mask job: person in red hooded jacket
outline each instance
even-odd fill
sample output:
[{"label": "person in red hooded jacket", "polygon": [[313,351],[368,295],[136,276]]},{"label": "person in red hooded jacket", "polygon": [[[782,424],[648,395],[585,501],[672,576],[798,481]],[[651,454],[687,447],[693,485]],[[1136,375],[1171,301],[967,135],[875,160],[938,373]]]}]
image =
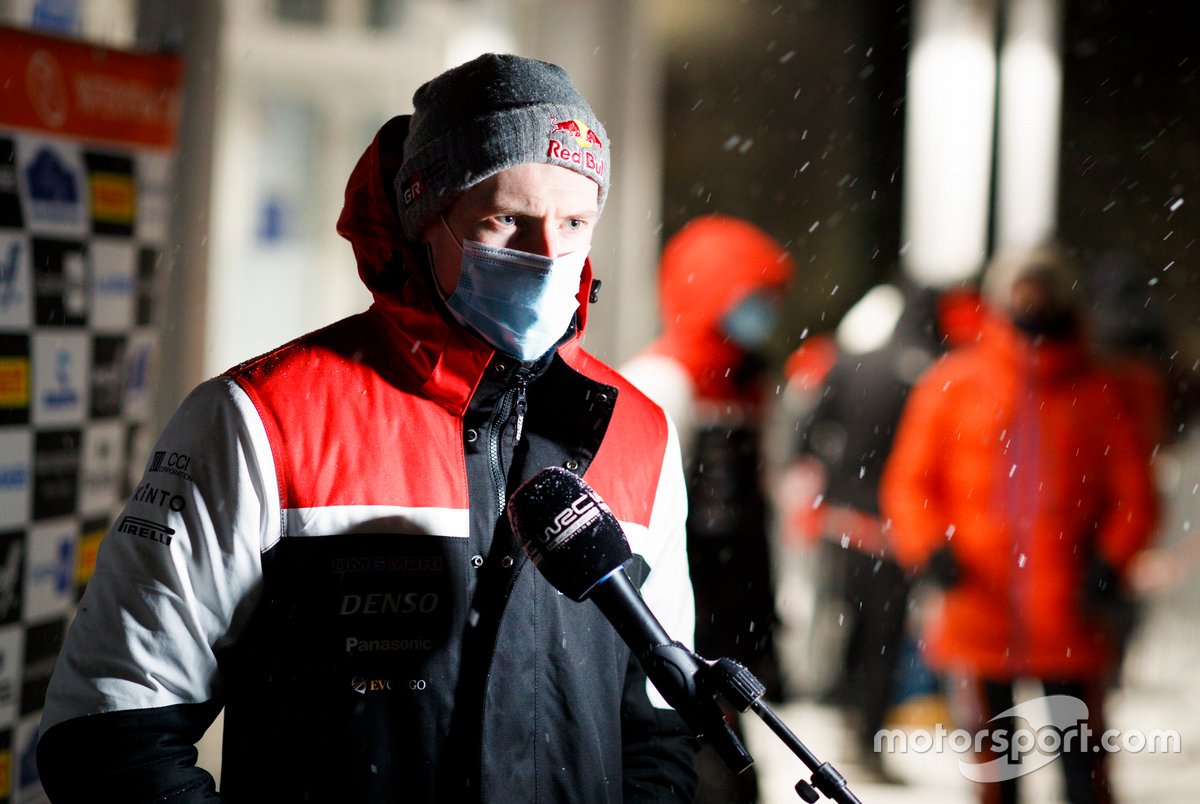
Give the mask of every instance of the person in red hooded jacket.
[{"label": "person in red hooded jacket", "polygon": [[[713,214],[689,220],[665,245],[660,258],[659,288],[662,335],[620,368],[625,376],[664,407],[679,429],[688,481],[688,556],[697,609],[696,650],[705,658],[729,657],[749,667],[767,687],[769,695],[780,697],[782,682],[773,636],[777,620],[760,447],[763,408],[762,387],[763,349],[772,333],[778,306],[795,267],[789,253],[763,230],[743,219]],[[732,778],[707,748],[699,756],[701,786],[698,801],[756,801],[756,780],[752,769]]]},{"label": "person in red hooded jacket", "polygon": [[1064,732],[1061,755],[1068,799],[1075,804],[1110,799],[1105,757],[1098,740],[1104,729],[1104,695],[1118,637],[1106,626],[1104,610],[1121,591],[1128,567],[1153,533],[1158,511],[1150,457],[1139,416],[1126,405],[1122,379],[1090,353],[1080,312],[1080,270],[1060,248],[1047,247],[998,253],[986,271],[983,289],[989,308],[978,343],[953,350],[921,377],[908,399],[882,481],[881,500],[897,558],[945,592],[925,626],[929,662],[946,674],[951,703],[963,725],[987,736],[969,777],[980,782],[981,801],[1015,801],[1021,760],[1003,748],[1015,732],[1014,685],[1024,678],[1041,682],[1054,725]]},{"label": "person in red hooded jacket", "polygon": [[[374,295],[372,306],[201,383],[164,429],[138,489],[110,530],[49,684],[37,756],[43,784],[54,802],[573,802],[690,801],[696,785],[693,733],[649,684],[638,660],[597,607],[560,594],[527,558],[505,514],[510,493],[547,466],[577,473],[607,502],[635,553],[626,570],[670,635],[690,644],[694,609],[684,550],[685,494],[677,437],[661,409],[580,346],[593,284],[588,250],[608,189],[610,151],[605,131],[562,67],[531,59],[488,53],[421,85],[412,112],[386,122],[351,173],[337,230],[351,241],[361,277]],[[197,764],[195,743],[225,708],[220,786]]]}]

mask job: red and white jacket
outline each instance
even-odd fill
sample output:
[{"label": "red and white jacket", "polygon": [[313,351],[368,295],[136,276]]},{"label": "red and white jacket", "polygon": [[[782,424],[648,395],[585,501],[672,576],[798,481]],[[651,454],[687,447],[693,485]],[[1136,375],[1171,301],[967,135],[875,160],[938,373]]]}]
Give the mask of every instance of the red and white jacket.
[{"label": "red and white jacket", "polygon": [[[564,466],[582,474],[621,521],[636,556],[628,570],[670,635],[690,645],[695,616],[684,545],[685,499],[677,436],[660,408],[580,347],[592,282],[590,264],[581,279],[577,325],[554,352],[530,367],[506,358],[448,319],[400,235],[391,186],[408,118],[395,118],[382,129],[351,175],[339,231],[353,243],[362,277],[376,297],[370,309],[289,343],[201,385],[187,398],[160,437],[140,485],[109,532],[49,687],[38,754],[44,785],[54,800],[302,801],[552,801],[691,800],[693,740],[677,715],[656,696],[622,641],[592,603],[575,603],[554,590],[525,558],[501,513],[510,490],[546,466]],[[220,793],[195,766],[194,744],[223,706],[226,714]]]}]

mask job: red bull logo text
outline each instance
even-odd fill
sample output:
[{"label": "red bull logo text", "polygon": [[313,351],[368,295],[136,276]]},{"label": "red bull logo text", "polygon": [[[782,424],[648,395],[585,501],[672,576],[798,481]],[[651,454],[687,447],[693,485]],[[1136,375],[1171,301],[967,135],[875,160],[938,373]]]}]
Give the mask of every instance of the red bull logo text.
[{"label": "red bull logo text", "polygon": [[[547,158],[583,168],[601,177],[605,175],[606,163],[597,153],[603,149],[603,143],[598,135],[579,119],[560,121],[551,116],[551,125],[549,146],[547,154]],[[568,135],[560,139],[557,135]]]}]

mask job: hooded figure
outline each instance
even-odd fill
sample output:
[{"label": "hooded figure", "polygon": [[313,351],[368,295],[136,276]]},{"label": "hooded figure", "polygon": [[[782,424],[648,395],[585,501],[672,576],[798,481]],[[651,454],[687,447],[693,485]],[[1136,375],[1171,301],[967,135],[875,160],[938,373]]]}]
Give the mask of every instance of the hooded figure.
[{"label": "hooded figure", "polygon": [[[761,384],[762,350],[773,330],[777,306],[795,268],[789,254],[757,226],[735,218],[712,214],[692,220],[668,241],[661,255],[659,281],[662,336],[622,368],[622,373],[665,408],[679,428],[688,480],[688,559],[697,602],[696,652],[707,658],[730,657],[749,667],[777,698],[782,691],[773,638],[776,616],[761,461],[762,393]],[[754,801],[752,770],[737,776],[738,793],[713,788],[725,776],[722,766],[708,767],[701,755],[701,801]]]},{"label": "hooded figure", "polygon": [[[597,216],[607,190],[608,138],[561,68],[533,60],[490,54],[443,74],[417,91],[414,114],[387,121],[351,173],[338,229],[352,244],[360,275],[375,297],[371,307],[200,384],[164,429],[141,486],[107,537],[49,686],[38,753],[42,779],[53,801],[65,801],[688,801],[695,789],[694,737],[652,688],[622,639],[598,610],[562,595],[531,565],[504,515],[510,493],[545,467],[562,467],[585,477],[619,520],[635,555],[626,569],[671,636],[689,643],[694,615],[684,549],[684,487],[676,434],[660,409],[581,347],[593,274],[574,246],[533,251],[475,241],[523,236],[568,242]],[[223,706],[225,721],[220,797],[193,747]],[[570,283],[564,301],[555,282],[564,270]],[[569,203],[584,202],[561,216],[561,187]],[[557,332],[535,332],[544,320],[556,321]]]},{"label": "hooded figure", "polygon": [[[883,514],[891,520],[892,546],[899,560],[945,590],[925,627],[929,663],[949,676],[949,693],[964,727],[996,729],[1012,722],[991,719],[1012,706],[1012,685],[1021,678],[1040,680],[1047,695],[1065,695],[1080,701],[1093,735],[1103,733],[1103,698],[1117,639],[1105,623],[1105,602],[1119,591],[1131,560],[1153,533],[1157,507],[1149,455],[1136,414],[1127,407],[1120,381],[1092,357],[1083,339],[1078,268],[1059,249],[1046,247],[998,254],[986,272],[982,288],[990,309],[978,343],[952,350],[920,379],[908,398],[881,486]],[[1062,754],[1071,802],[1107,800],[1104,752],[1077,743]],[[983,801],[1015,796],[1015,771],[981,786]],[[1011,762],[986,752],[979,758]]]}]

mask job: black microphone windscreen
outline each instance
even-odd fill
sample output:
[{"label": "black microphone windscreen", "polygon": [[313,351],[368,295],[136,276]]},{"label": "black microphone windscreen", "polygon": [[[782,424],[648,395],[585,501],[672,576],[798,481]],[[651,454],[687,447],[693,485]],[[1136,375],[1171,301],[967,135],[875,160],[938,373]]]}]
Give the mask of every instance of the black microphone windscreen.
[{"label": "black microphone windscreen", "polygon": [[538,569],[556,589],[577,602],[585,600],[593,588],[632,557],[632,552],[620,524],[602,498],[578,476],[562,468],[551,467],[541,471],[521,485],[510,497],[507,508],[510,525],[528,555]]}]

